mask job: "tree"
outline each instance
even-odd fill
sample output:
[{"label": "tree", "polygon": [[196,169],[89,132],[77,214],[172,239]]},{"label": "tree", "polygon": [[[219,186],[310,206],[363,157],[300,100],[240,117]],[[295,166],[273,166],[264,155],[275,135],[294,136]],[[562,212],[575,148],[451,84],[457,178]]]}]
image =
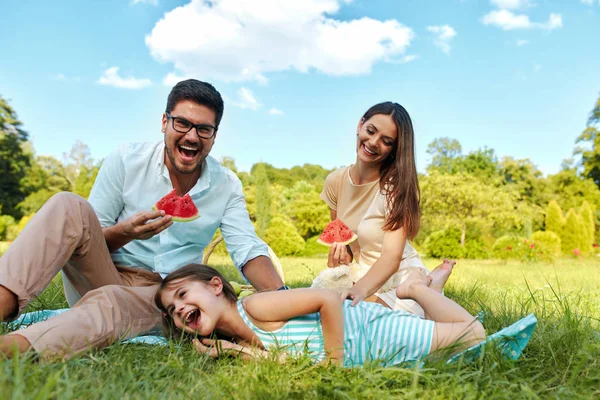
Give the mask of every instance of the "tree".
[{"label": "tree", "polygon": [[548,205],[546,209],[545,230],[553,232],[560,236],[564,227],[565,223],[565,219],[561,208],[555,200],[552,200]]},{"label": "tree", "polygon": [[599,97],[589,116],[587,126],[580,136],[576,139],[576,143],[581,145],[576,147],[574,151],[574,155],[580,155],[581,159],[579,164],[583,167],[583,176],[590,178],[594,181],[596,185],[600,188],[600,130],[598,129],[600,126],[600,97]]},{"label": "tree", "polygon": [[260,237],[264,237],[266,231],[269,226],[270,220],[270,216],[271,200],[269,188],[269,179],[267,175],[267,169],[265,165],[261,163],[253,172],[253,176],[256,187],[256,208],[255,215],[257,223],[257,232]]},{"label": "tree", "polygon": [[586,238],[586,235],[582,221],[580,217],[572,207],[567,214],[564,228],[561,235],[561,244],[563,253],[568,254],[573,254],[574,250],[577,249],[582,250],[581,247]]},{"label": "tree", "polygon": [[583,248],[581,250],[587,252],[591,250],[591,246],[594,242],[595,238],[595,224],[594,215],[592,209],[587,201],[584,201],[581,207],[580,211],[580,215],[582,219],[582,223],[585,229],[586,233],[586,241]]},{"label": "tree", "polygon": [[20,219],[22,214],[17,208],[17,204],[21,202],[28,194],[21,186],[21,181],[25,176],[31,162],[31,157],[25,150],[28,138],[28,133],[22,129],[22,123],[18,119],[16,113],[4,98],[0,97],[0,172],[0,203],[4,214],[12,216],[16,219]]},{"label": "tree", "polygon": [[454,162],[462,155],[462,149],[458,140],[446,137],[437,138],[428,145],[426,152],[432,156],[431,162],[427,170],[436,170],[442,173],[454,173]]},{"label": "tree", "polygon": [[286,201],[285,211],[289,215],[300,235],[305,239],[320,233],[325,227],[329,221],[330,217],[329,208],[325,202],[320,197],[314,186],[306,181],[297,181],[293,187],[284,191],[284,197]]},{"label": "tree", "polygon": [[74,191],[77,184],[77,179],[84,168],[87,173],[93,169],[93,160],[90,153],[89,147],[78,139],[73,145],[69,153],[63,153],[63,157],[65,161],[64,174],[70,185],[71,190]]},{"label": "tree", "polygon": [[457,226],[461,231],[460,243],[464,248],[468,225],[484,230],[489,229],[493,224],[507,225],[517,225],[521,223],[513,205],[515,196],[491,185],[487,184],[472,176],[462,173],[452,175],[441,174],[433,170],[429,176],[423,179],[421,187],[421,204],[424,218],[439,228],[446,226]]},{"label": "tree", "polygon": [[298,233],[295,227],[288,217],[281,214],[277,214],[272,218],[271,223],[264,235],[264,239],[278,256],[290,256],[299,254],[305,248],[305,243],[302,237]]}]

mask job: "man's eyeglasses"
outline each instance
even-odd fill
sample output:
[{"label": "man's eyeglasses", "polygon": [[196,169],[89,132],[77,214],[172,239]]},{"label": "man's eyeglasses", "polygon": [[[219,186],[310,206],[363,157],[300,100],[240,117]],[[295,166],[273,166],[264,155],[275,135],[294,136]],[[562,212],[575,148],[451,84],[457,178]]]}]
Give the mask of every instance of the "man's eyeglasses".
[{"label": "man's eyeglasses", "polygon": [[172,120],[172,126],[175,131],[182,133],[188,133],[191,129],[195,128],[197,134],[200,138],[207,139],[211,139],[215,134],[217,130],[217,127],[207,124],[194,124],[184,118],[171,116],[169,113],[166,113],[166,117]]}]

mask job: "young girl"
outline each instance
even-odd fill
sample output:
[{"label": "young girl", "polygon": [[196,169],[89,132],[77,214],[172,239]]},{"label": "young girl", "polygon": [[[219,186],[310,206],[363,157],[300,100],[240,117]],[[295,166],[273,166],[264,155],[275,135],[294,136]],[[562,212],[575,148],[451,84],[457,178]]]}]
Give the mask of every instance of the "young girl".
[{"label": "young girl", "polygon": [[414,269],[396,289],[397,298],[416,300],[432,320],[427,320],[408,312],[392,310],[373,303],[362,302],[352,307],[349,300],[342,300],[339,293],[332,290],[311,288],[257,293],[238,301],[233,288],[215,269],[204,265],[190,264],[168,275],[161,284],[155,298],[156,305],[162,310],[165,324],[171,335],[179,336],[183,332],[205,338],[213,333],[233,340],[218,342],[207,339],[194,339],[194,344],[200,352],[216,357],[222,349],[238,353],[246,357],[265,357],[271,347],[280,346],[287,353],[293,355],[308,351],[308,355],[316,361],[329,361],[348,367],[363,365],[367,362],[377,360],[387,366],[418,360],[432,352],[453,345],[464,348],[485,340],[484,327],[463,308],[430,287],[431,279],[420,269]]},{"label": "young girl", "polygon": [[[355,284],[348,291],[348,297],[357,302],[362,300],[373,301],[396,310],[404,310],[424,316],[422,308],[410,299],[397,299],[395,289],[381,292],[382,286],[393,288],[415,268],[420,268],[428,272],[416,251],[408,241],[416,235],[420,226],[420,193],[415,163],[413,126],[408,112],[398,103],[384,102],[373,106],[361,117],[356,129],[356,160],[354,164],[334,171],[327,177],[321,197],[329,206],[332,220],[338,217],[357,234],[358,240],[347,247],[340,244],[331,245],[328,263],[329,268],[356,262],[351,270],[368,271],[355,278]],[[452,270],[455,261],[447,261],[430,273],[432,280],[431,288],[441,293],[444,285]],[[384,285],[394,274],[394,278],[389,285]]]}]

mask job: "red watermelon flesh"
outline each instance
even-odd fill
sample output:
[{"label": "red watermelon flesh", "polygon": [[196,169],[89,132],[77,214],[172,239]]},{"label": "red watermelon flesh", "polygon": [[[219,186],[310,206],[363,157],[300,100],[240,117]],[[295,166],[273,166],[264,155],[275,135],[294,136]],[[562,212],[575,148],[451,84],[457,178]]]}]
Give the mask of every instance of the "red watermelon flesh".
[{"label": "red watermelon flesh", "polygon": [[347,245],[351,243],[357,239],[357,235],[346,225],[340,219],[336,218],[335,220],[329,223],[320,236],[317,240],[317,242],[326,246],[331,246],[334,242],[342,244]]},{"label": "red watermelon flesh", "polygon": [[164,210],[166,215],[171,215],[173,221],[186,222],[192,221],[200,217],[198,210],[189,194],[182,197],[178,196],[174,190],[173,190],[162,198],[153,206],[153,210]]}]

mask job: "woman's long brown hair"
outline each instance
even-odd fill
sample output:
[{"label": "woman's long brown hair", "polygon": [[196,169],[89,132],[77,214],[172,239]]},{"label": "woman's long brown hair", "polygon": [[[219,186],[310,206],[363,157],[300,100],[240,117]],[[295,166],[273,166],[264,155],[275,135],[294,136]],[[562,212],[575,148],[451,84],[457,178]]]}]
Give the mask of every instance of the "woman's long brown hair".
[{"label": "woman's long brown hair", "polygon": [[415,237],[420,227],[420,191],[416,168],[414,150],[414,134],[412,122],[408,113],[399,103],[386,102],[373,105],[363,116],[364,123],[373,116],[377,114],[389,115],[396,124],[398,137],[391,153],[380,167],[380,190],[385,195],[389,212],[383,230],[392,231],[404,227],[407,237],[411,239]]}]

